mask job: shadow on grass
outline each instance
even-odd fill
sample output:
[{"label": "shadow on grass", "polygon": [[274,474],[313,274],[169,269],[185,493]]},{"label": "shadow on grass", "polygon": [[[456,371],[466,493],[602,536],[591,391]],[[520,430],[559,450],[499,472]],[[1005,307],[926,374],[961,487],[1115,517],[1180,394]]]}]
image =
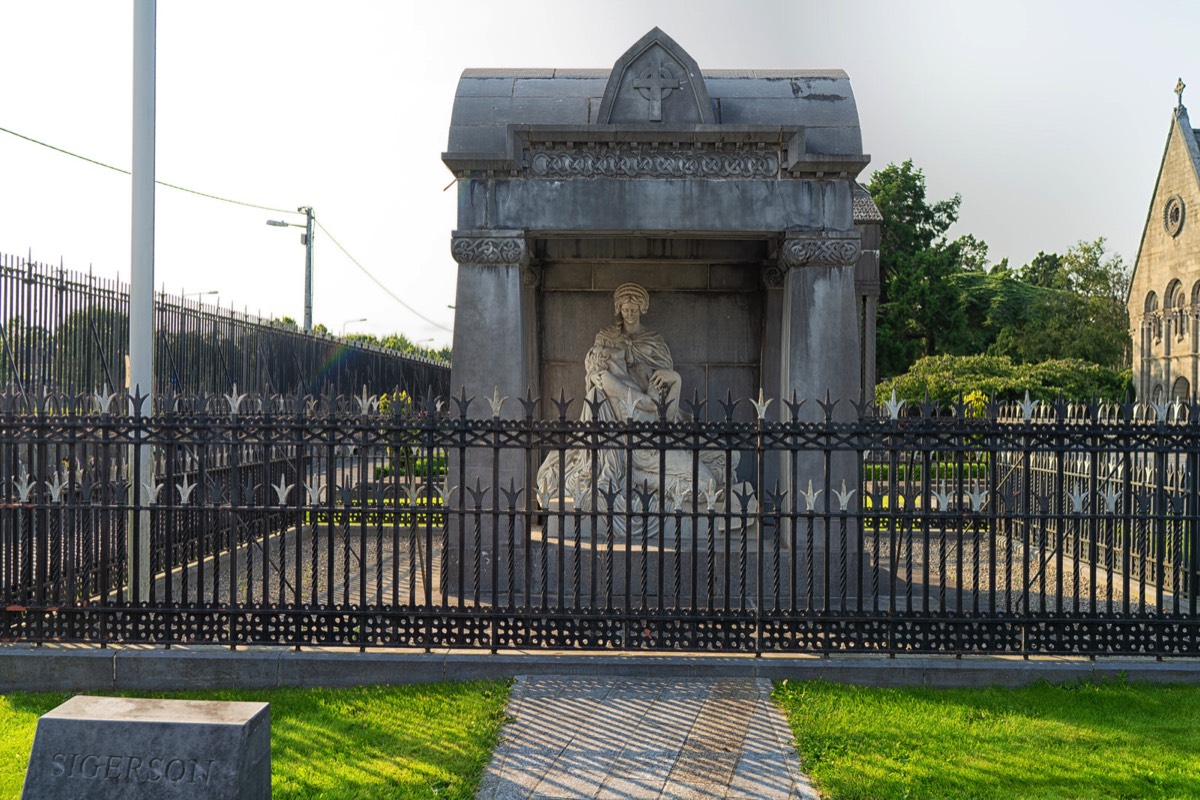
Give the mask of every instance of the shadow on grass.
[{"label": "shadow on grass", "polygon": [[831,800],[906,798],[1159,798],[1200,797],[1200,728],[1194,724],[1200,713],[1200,687],[1131,685],[1122,682],[1051,685],[1043,683],[1017,689],[882,689],[784,681],[776,687],[775,696],[791,724],[805,769]]}]

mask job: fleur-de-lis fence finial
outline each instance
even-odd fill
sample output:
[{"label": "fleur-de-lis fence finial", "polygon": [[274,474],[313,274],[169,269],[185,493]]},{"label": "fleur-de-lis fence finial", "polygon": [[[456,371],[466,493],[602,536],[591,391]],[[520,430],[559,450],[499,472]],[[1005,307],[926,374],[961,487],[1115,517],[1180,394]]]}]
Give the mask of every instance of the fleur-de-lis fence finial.
[{"label": "fleur-de-lis fence finial", "polygon": [[884,403],[888,411],[890,419],[895,420],[899,418],[900,413],[906,404],[906,400],[898,400],[895,388],[893,388],[889,400]]},{"label": "fleur-de-lis fence finial", "polygon": [[840,507],[839,510],[843,512],[847,511],[850,502],[857,490],[853,489],[847,490],[845,478],[841,482],[841,491],[834,491],[838,498]]},{"label": "fleur-de-lis fence finial", "polygon": [[234,416],[238,415],[242,403],[248,395],[245,393],[239,394],[237,384],[233,383],[232,393],[225,393],[224,397],[229,405],[230,409],[230,414]]},{"label": "fleur-de-lis fence finial", "polygon": [[275,491],[279,505],[283,506],[287,504],[287,498],[295,484],[286,484],[286,478],[281,475],[278,484],[274,484],[271,488]]},{"label": "fleur-de-lis fence finial", "polygon": [[197,485],[190,482],[186,474],[182,480],[176,487],[180,500],[180,505],[188,505],[191,494]]},{"label": "fleur-de-lis fence finial", "polygon": [[756,410],[757,418],[760,421],[764,421],[768,407],[772,401],[771,399],[764,399],[764,392],[762,387],[760,386],[757,401],[751,401]]},{"label": "fleur-de-lis fence finial", "polygon": [[56,503],[61,502],[64,490],[69,486],[69,481],[64,481],[61,474],[57,471],[52,474],[52,479],[46,482],[46,486],[50,492],[52,501]]},{"label": "fleur-de-lis fence finial", "polygon": [[498,386],[498,385],[494,387],[493,396],[487,400],[491,407],[494,418],[499,418],[504,402],[509,399],[507,396],[501,397]]},{"label": "fleur-de-lis fence finial", "polygon": [[1040,401],[1035,401],[1031,400],[1030,392],[1026,389],[1024,400],[1018,403],[1021,409],[1024,421],[1028,422],[1032,420],[1033,414],[1040,404]]},{"label": "fleur-de-lis fence finial", "polygon": [[807,490],[800,495],[805,499],[806,507],[806,511],[810,513],[816,511],[816,503],[823,490],[814,490],[812,481],[810,477],[807,486]]},{"label": "fleur-de-lis fence finial", "polygon": [[37,481],[32,481],[29,476],[28,472],[22,465],[19,475],[20,480],[13,479],[13,484],[17,491],[21,503],[28,503],[30,495],[33,489],[37,485]]}]

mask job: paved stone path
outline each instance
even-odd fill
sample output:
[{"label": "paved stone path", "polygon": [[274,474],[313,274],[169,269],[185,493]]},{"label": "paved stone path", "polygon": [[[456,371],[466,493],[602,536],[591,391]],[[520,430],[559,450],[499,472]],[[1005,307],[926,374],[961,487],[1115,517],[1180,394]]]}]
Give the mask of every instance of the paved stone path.
[{"label": "paved stone path", "polygon": [[763,679],[694,679],[547,677],[518,677],[507,709],[511,717],[477,794],[480,800],[667,800],[782,800],[796,798],[815,800],[819,797],[802,773],[785,720],[770,700],[770,682]]}]

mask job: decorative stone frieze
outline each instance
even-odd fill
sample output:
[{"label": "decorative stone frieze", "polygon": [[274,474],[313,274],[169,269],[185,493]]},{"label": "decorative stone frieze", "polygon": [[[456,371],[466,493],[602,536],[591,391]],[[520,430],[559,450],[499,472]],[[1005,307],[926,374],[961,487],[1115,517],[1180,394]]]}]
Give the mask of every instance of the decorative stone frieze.
[{"label": "decorative stone frieze", "polygon": [[712,150],[695,150],[675,149],[666,151],[647,145],[630,144],[610,149],[576,148],[544,148],[532,151],[529,157],[529,172],[535,177],[574,178],[774,178],[779,176],[780,159],[777,152],[720,152]]},{"label": "decorative stone frieze", "polygon": [[528,260],[528,248],[523,232],[481,231],[468,233],[458,232],[453,233],[451,249],[453,258],[460,264],[493,265],[526,264]]}]

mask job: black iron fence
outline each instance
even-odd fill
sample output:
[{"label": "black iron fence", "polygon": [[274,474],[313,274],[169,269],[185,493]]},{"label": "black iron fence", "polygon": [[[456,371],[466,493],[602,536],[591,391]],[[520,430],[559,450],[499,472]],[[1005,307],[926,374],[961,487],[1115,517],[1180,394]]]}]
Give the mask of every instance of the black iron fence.
[{"label": "black iron fence", "polygon": [[[355,393],[365,385],[378,392],[400,389],[421,397],[429,390],[441,395],[449,392],[449,369],[446,364],[370,346],[349,344],[327,335],[307,334],[285,324],[203,304],[199,301],[160,293],[155,297],[155,390],[189,394],[223,392],[234,386],[250,391]],[[0,387],[15,387],[18,393],[118,391],[126,389],[125,355],[128,351],[128,286],[119,280],[78,273],[0,253]]]},{"label": "black iron fence", "polygon": [[[533,401],[497,408],[464,398],[412,403],[369,397],[227,395],[161,397],[154,416],[142,416],[121,396],[0,396],[0,635],[4,640],[431,647],[982,653],[1200,655],[1196,594],[1200,428],[1197,405],[1145,413],[1134,407],[1030,410],[993,408],[984,417],[940,416],[935,409],[861,414],[827,404],[731,405],[709,420],[698,407],[687,422],[580,422],[568,407],[557,420],[535,420]],[[129,485],[130,459],[153,458],[156,477],[146,485]]]}]

